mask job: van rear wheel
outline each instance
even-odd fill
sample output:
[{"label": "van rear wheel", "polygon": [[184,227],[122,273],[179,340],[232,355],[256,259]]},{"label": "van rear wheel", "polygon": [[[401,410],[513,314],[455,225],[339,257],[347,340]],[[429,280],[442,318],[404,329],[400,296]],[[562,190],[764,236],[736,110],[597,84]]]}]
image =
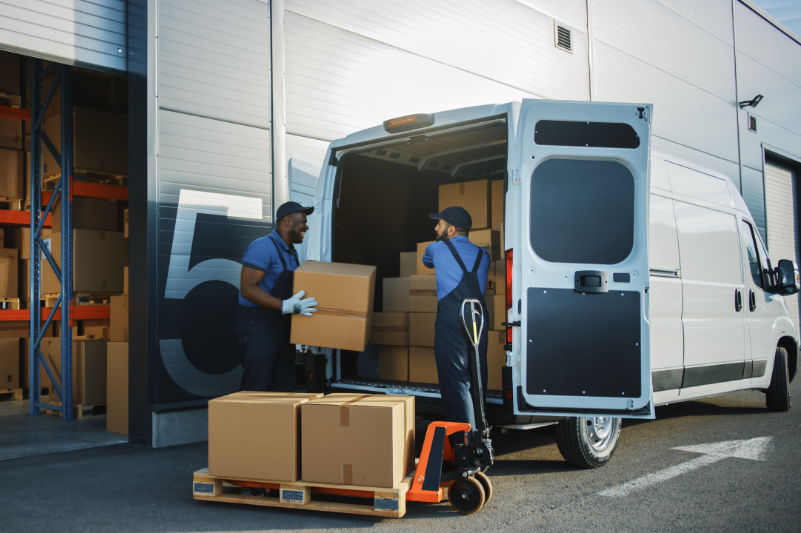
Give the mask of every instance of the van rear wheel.
[{"label": "van rear wheel", "polygon": [[621,419],[616,417],[574,417],[559,421],[556,430],[556,437],[559,450],[564,459],[572,465],[583,468],[595,468],[604,465],[612,456],[619,440],[621,425]]},{"label": "van rear wheel", "polygon": [[791,406],[791,400],[789,386],[789,373],[787,351],[782,347],[778,347],[775,354],[775,358],[773,370],[769,387],[766,392],[766,405],[769,410],[774,411],[787,411]]}]

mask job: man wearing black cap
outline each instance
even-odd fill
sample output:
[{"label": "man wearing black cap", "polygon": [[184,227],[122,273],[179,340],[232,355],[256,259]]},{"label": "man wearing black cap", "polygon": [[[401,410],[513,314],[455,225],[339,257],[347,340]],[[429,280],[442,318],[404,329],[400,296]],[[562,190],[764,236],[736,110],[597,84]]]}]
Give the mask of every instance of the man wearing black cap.
[{"label": "man wearing black cap", "polygon": [[248,247],[243,257],[240,282],[239,303],[236,319],[236,331],[239,343],[244,352],[243,363],[244,371],[241,383],[242,390],[277,391],[292,391],[295,386],[295,349],[290,343],[290,314],[301,314],[310,317],[316,310],[317,301],[313,298],[304,298],[305,290],[293,295],[293,272],[299,265],[297,253],[293,245],[301,243],[307,230],[307,216],[313,212],[314,207],[303,207],[299,203],[290,201],[281,205],[276,212],[276,227],[270,234],[255,240]]},{"label": "man wearing black cap", "polygon": [[473,222],[468,212],[461,207],[449,207],[429,217],[438,221],[435,230],[438,240],[426,248],[422,261],[428,267],[436,268],[437,293],[439,301],[435,329],[435,356],[441,394],[448,420],[456,422],[469,422],[474,428],[476,421],[470,391],[470,375],[469,358],[473,353],[472,345],[468,342],[459,319],[462,300],[473,297],[481,302],[485,319],[479,347],[481,365],[480,374],[484,391],[487,383],[486,357],[487,349],[487,310],[484,296],[490,259],[488,254],[468,240],[468,234]]}]

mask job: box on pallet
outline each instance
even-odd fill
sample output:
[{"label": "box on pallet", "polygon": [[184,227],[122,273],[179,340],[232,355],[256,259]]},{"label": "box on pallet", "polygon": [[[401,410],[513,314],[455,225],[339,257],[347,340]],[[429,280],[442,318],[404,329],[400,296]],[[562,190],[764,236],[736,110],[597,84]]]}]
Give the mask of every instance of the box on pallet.
[{"label": "box on pallet", "polygon": [[435,276],[423,275],[417,275],[409,277],[409,312],[437,312],[438,302],[436,287],[436,280]]},{"label": "box on pallet", "polygon": [[414,467],[414,397],[407,396],[347,394],[347,393],[329,395],[301,404],[301,429],[302,481],[372,487],[396,487]]},{"label": "box on pallet", "polygon": [[112,295],[110,299],[109,338],[109,340],[119,342],[128,342],[129,312],[128,307],[130,298],[126,295]]},{"label": "box on pallet", "polygon": [[297,481],[300,476],[299,454],[300,406],[311,399],[323,396],[316,393],[264,393],[249,391],[216,398],[208,402],[208,470],[211,475],[242,479],[273,481]]},{"label": "box on pallet", "polygon": [[439,384],[437,369],[436,365],[434,348],[430,347],[425,347],[411,346],[409,349],[409,381],[415,383]]},{"label": "box on pallet", "polygon": [[370,338],[370,342],[377,345],[389,345],[404,346],[409,344],[409,320],[408,313],[402,312],[374,312],[373,314]]},{"label": "box on pallet", "polygon": [[317,310],[313,316],[291,315],[291,343],[358,351],[363,351],[367,343],[370,330],[373,308],[376,267],[372,266],[312,261],[305,261],[294,273],[293,294],[301,290],[306,290],[306,297],[314,297],[318,301]]},{"label": "box on pallet", "polygon": [[431,275],[435,275],[435,269],[426,267],[422,262],[423,256],[427,247],[435,241],[428,241],[426,242],[422,242],[417,244],[416,260],[416,274],[421,275],[427,274]]},{"label": "box on pallet", "polygon": [[11,339],[0,339],[0,390],[11,389],[15,389],[20,387],[20,370],[19,366],[20,358],[20,338],[13,338]]},{"label": "box on pallet", "polygon": [[[105,340],[72,340],[72,374],[73,402],[77,404],[91,405],[106,404],[106,380],[107,368],[106,364],[107,348]],[[51,337],[43,339],[40,345],[41,351],[50,366],[55,378],[61,381],[61,337]]]},{"label": "box on pallet", "polygon": [[409,346],[432,347],[434,346],[435,325],[437,313],[409,313]]},{"label": "box on pallet", "polygon": [[[123,289],[123,269],[126,249],[126,245],[121,232],[112,232],[92,230],[73,230],[73,292],[102,292],[121,293]],[[42,295],[60,292],[60,283],[49,266],[42,266]],[[53,233],[51,240],[51,249],[56,263],[60,265],[61,244],[61,233]]]},{"label": "box on pallet", "polygon": [[399,381],[408,381],[408,346],[398,346],[380,345],[377,347],[378,357],[378,378]]},{"label": "box on pallet", "polygon": [[17,150],[12,150],[0,148],[0,198],[7,199],[21,199],[23,196],[23,162],[24,152]]},{"label": "box on pallet", "polygon": [[106,414],[106,430],[110,432],[127,435],[128,431],[129,381],[129,346],[127,342],[107,342],[107,349]]},{"label": "box on pallet", "polygon": [[409,312],[409,291],[410,277],[403,277],[401,278],[385,278],[382,280],[383,292],[383,312]]},{"label": "box on pallet", "polygon": [[491,200],[489,180],[487,179],[439,185],[438,199],[439,211],[451,206],[461,206],[471,215],[473,229],[489,228],[491,223],[490,206]]}]

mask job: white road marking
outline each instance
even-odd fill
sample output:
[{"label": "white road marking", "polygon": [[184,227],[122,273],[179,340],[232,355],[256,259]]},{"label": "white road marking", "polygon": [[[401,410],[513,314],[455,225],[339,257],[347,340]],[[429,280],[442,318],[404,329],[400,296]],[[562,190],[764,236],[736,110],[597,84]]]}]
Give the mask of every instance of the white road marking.
[{"label": "white road marking", "polygon": [[597,494],[604,496],[622,497],[636,491],[722,460],[731,457],[759,461],[764,461],[767,449],[773,437],[761,437],[747,440],[737,440],[691,446],[672,448],[677,450],[703,454],[702,456],[691,460],[641,477],[615,487],[601,491]]}]

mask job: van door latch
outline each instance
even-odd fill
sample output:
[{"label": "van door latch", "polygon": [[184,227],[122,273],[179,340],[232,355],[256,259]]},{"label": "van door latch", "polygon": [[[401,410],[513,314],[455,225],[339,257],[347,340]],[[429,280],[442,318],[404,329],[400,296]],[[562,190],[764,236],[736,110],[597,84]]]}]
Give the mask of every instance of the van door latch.
[{"label": "van door latch", "polygon": [[509,327],[520,327],[521,325],[521,321],[519,320],[515,320],[517,321],[509,322],[501,322],[501,326],[508,328]]},{"label": "van door latch", "polygon": [[574,292],[583,293],[608,293],[608,276],[607,272],[603,271],[585,270],[587,271],[576,271],[574,277]]}]

